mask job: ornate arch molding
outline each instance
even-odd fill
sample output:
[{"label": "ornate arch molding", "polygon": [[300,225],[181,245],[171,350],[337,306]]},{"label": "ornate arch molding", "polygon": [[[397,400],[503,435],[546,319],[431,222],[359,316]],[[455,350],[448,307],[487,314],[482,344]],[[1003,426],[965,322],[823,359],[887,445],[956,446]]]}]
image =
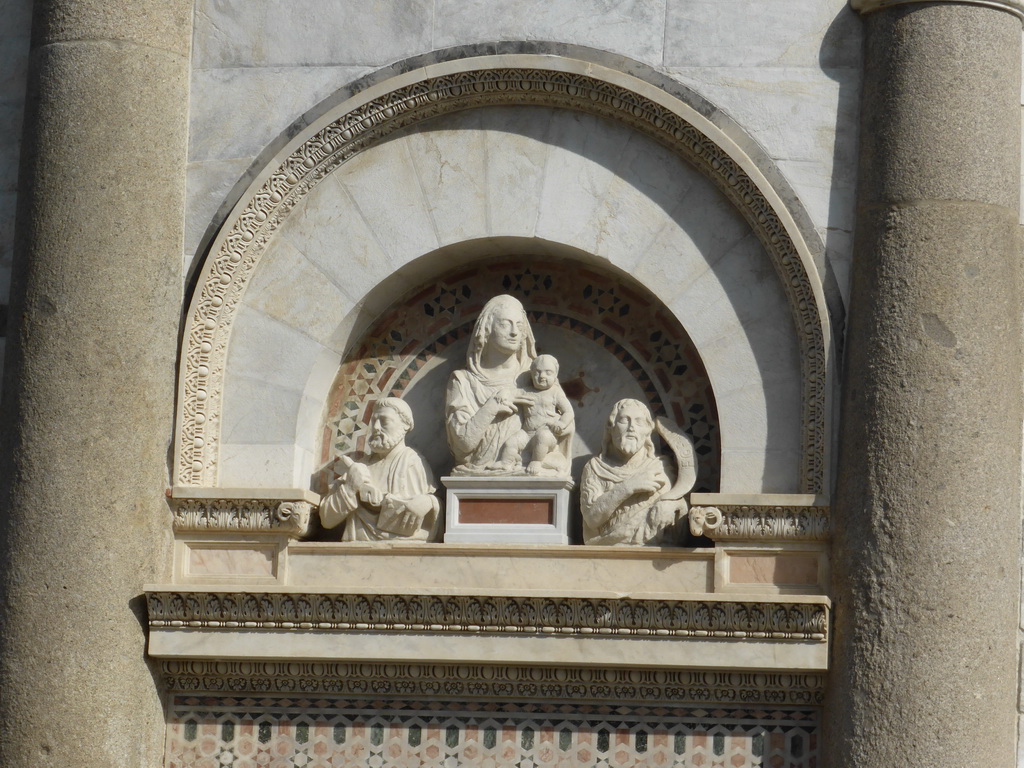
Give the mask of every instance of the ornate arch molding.
[{"label": "ornate arch molding", "polygon": [[179,404],[174,473],[176,486],[212,486],[216,484],[220,413],[228,342],[233,322],[250,277],[278,228],[304,196],[349,158],[400,129],[443,114],[492,105],[546,106],[582,111],[624,123],[667,146],[712,181],[740,211],[765,248],[781,280],[792,313],[800,349],[802,381],[801,490],[811,494],[825,491],[828,460],[827,418],[829,407],[830,325],[822,287],[810,253],[790,212],[754,161],[723,130],[682,100],[633,76],[589,62],[551,56],[520,54],[461,59],[415,69],[365,89],[319,119],[287,145],[249,187],[217,235],[205,260],[186,316],[179,376]]}]

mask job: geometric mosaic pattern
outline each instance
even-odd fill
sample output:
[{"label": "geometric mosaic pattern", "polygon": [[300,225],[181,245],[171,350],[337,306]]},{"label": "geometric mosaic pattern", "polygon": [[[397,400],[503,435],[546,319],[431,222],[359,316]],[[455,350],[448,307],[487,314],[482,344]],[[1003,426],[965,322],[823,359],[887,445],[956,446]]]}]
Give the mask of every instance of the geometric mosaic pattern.
[{"label": "geometric mosaic pattern", "polygon": [[324,768],[345,766],[375,768],[454,768],[458,766],[489,766],[496,768],[566,767],[751,768],[817,768],[819,764],[819,711],[812,708],[764,709],[707,708],[648,705],[624,706],[568,703],[272,698],[206,698],[179,696],[172,701],[167,733],[166,768]]},{"label": "geometric mosaic pattern", "polygon": [[[540,262],[527,256],[459,269],[398,300],[372,326],[344,360],[329,395],[320,459],[325,466],[334,456],[363,450],[370,408],[380,396],[400,396],[429,361],[452,344],[467,336],[485,302],[496,294],[511,293],[523,303],[532,326],[558,326],[604,347],[630,372],[643,391],[656,415],[666,415],[678,423],[693,441],[698,458],[696,491],[717,491],[720,462],[720,443],[717,411],[706,371],[695,347],[676,318],[645,290],[632,288],[625,280],[575,262]],[[571,399],[572,382],[562,382]]]}]

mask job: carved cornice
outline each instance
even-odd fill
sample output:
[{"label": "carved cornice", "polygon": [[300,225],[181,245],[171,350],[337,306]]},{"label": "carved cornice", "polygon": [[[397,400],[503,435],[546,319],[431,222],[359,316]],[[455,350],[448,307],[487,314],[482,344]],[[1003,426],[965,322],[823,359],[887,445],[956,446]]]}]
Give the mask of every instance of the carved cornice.
[{"label": "carved cornice", "polygon": [[714,506],[696,506],[690,509],[690,530],[695,535],[704,535],[715,541],[751,540],[758,541],[827,541],[831,534],[829,506],[776,506],[724,505]]},{"label": "carved cornice", "polygon": [[819,705],[823,702],[824,675],[809,673],[755,673],[706,670],[687,670],[543,667],[508,665],[348,662],[270,662],[180,661],[162,660],[160,668],[167,690],[178,693],[220,693],[247,694],[262,693],[448,697],[496,699],[517,699],[574,700],[654,703],[658,702],[735,703],[775,705]]},{"label": "carved cornice", "polygon": [[860,13],[865,14],[891,7],[927,2],[931,4],[940,3],[953,3],[963,5],[975,5],[992,8],[1009,12],[1024,21],[1024,0],[850,0],[851,8]]},{"label": "carved cornice", "polygon": [[174,514],[173,527],[176,532],[220,532],[225,531],[245,533],[283,533],[293,537],[301,537],[308,533],[314,507],[310,502],[251,499],[183,499],[174,501]]},{"label": "carved cornice", "polygon": [[657,639],[688,637],[729,639],[762,638],[774,640],[825,641],[829,613],[825,603],[720,601],[716,600],[652,600],[595,598],[398,595],[321,594],[164,591],[147,593],[149,621],[151,628],[406,632],[609,636],[641,636]]},{"label": "carved cornice", "polygon": [[820,492],[824,485],[827,436],[825,431],[827,355],[823,313],[804,262],[778,213],[746,171],[718,144],[670,108],[636,92],[595,76],[540,68],[507,67],[472,70],[423,79],[381,95],[347,113],[312,135],[280,163],[225,226],[206,262],[191,305],[182,346],[179,429],[176,452],[176,482],[188,486],[215,486],[223,379],[230,330],[249,279],[268,244],[291,210],[318,184],[348,159],[398,130],[446,113],[493,105],[527,105],[566,108],[606,117],[625,123],[669,147],[711,180],[744,216],[771,258],[791,308],[800,350],[802,382],[801,488],[807,492]]}]

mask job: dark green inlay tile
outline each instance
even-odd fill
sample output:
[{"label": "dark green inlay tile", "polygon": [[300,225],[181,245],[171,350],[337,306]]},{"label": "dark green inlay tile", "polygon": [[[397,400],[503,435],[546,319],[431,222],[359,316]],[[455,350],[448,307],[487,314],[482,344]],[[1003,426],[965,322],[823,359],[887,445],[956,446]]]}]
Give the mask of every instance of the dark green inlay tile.
[{"label": "dark green inlay tile", "polygon": [[272,727],[270,722],[261,722],[258,726],[258,740],[262,743],[268,743],[272,737]]},{"label": "dark green inlay tile", "polygon": [[725,749],[725,736],[722,734],[715,734],[712,741],[713,749],[713,755],[720,756],[724,755]]},{"label": "dark green inlay tile", "polygon": [[298,743],[306,743],[309,739],[309,724],[303,723],[296,726],[296,734],[295,738]]},{"label": "dark green inlay tile", "polygon": [[346,729],[344,725],[335,725],[333,731],[333,738],[336,744],[341,744],[345,743],[346,739]]},{"label": "dark green inlay tile", "polygon": [[597,739],[597,749],[601,752],[607,752],[610,745],[610,732],[605,729],[598,730]]},{"label": "dark green inlay tile", "polygon": [[413,747],[419,746],[421,742],[422,732],[421,726],[417,725],[411,725],[408,729],[408,734],[407,736],[408,744]]},{"label": "dark green inlay tile", "polygon": [[559,749],[562,751],[566,751],[571,748],[572,740],[572,734],[570,730],[566,728],[561,730],[559,736]]},{"label": "dark green inlay tile", "polygon": [[222,724],[221,731],[221,737],[223,742],[228,743],[234,739],[235,724],[231,722],[226,722]]},{"label": "dark green inlay tile", "polygon": [[679,755],[683,754],[685,751],[685,743],[686,737],[684,733],[678,732],[674,735],[674,752]]},{"label": "dark green inlay tile", "polygon": [[454,748],[458,746],[459,742],[459,731],[458,727],[454,725],[451,725],[446,728],[446,745],[450,748]]},{"label": "dark green inlay tile", "polygon": [[764,732],[755,734],[752,738],[751,751],[754,756],[761,757],[764,753]]},{"label": "dark green inlay tile", "polygon": [[643,753],[647,751],[648,745],[648,734],[642,731],[635,734],[635,750],[639,753]]},{"label": "dark green inlay tile", "polygon": [[184,739],[187,741],[192,741],[196,739],[197,735],[197,722],[194,720],[189,720],[184,723]]},{"label": "dark green inlay tile", "polygon": [[496,728],[489,726],[484,729],[484,747],[488,749],[493,749],[496,745]]},{"label": "dark green inlay tile", "polygon": [[373,724],[370,729],[370,735],[371,745],[378,746],[382,744],[384,736],[384,727],[380,724]]},{"label": "dark green inlay tile", "polygon": [[804,750],[804,741],[802,735],[796,734],[791,737],[789,752],[793,758],[799,758],[803,756]]},{"label": "dark green inlay tile", "polygon": [[523,749],[532,749],[534,745],[534,729],[527,727],[523,729],[521,736],[521,744]]}]

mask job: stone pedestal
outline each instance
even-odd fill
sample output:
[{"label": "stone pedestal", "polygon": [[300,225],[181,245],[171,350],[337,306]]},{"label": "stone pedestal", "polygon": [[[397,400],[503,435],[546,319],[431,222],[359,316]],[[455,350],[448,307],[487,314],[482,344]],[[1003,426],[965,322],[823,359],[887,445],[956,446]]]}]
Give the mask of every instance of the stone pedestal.
[{"label": "stone pedestal", "polygon": [[568,544],[568,517],[569,493],[573,486],[572,479],[523,476],[448,476],[441,479],[447,490],[445,542],[476,542]]},{"label": "stone pedestal", "polygon": [[1018,209],[1020,129],[1020,19],[990,4],[906,3],[867,14],[857,231],[853,265],[835,511],[834,567],[835,637],[826,706],[826,761],[833,768],[929,768],[940,765],[986,768],[1015,764],[1016,634],[1020,540],[1021,404],[1021,302]]}]

